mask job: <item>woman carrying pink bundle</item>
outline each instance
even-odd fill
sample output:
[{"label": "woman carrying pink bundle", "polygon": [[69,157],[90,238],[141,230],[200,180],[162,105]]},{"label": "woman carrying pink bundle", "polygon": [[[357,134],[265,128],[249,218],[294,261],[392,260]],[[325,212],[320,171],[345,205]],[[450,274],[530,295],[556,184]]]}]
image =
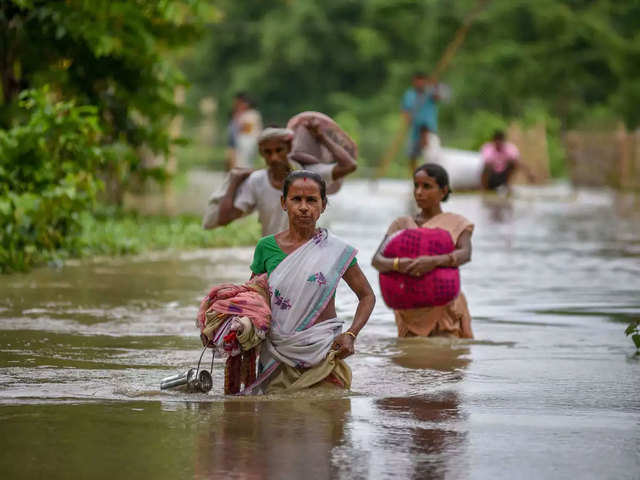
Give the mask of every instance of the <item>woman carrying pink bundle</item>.
[{"label": "woman carrying pink bundle", "polygon": [[[290,173],[284,180],[280,204],[288,219],[288,228],[282,232],[262,238],[256,246],[251,267],[252,279],[244,285],[220,285],[213,288],[201,304],[197,322],[204,344],[218,349],[228,356],[225,380],[225,393],[232,394],[286,393],[319,386],[328,386],[349,389],[351,384],[351,370],[344,360],[355,352],[355,340],[371,314],[375,301],[373,291],[357,263],[355,248],[315,224],[327,206],[326,182],[317,174],[306,169]],[[343,279],[358,298],[358,304],[350,327],[343,332],[344,319],[338,317],[335,305],[336,288]],[[260,360],[256,363],[258,349]]]},{"label": "woman carrying pink bundle", "polygon": [[[446,201],[450,193],[449,180],[446,170],[437,164],[429,163],[417,168],[414,173],[414,197],[420,211],[415,217],[403,216],[392,222],[372,261],[372,265],[381,273],[381,286],[385,300],[394,310],[399,336],[450,336],[462,338],[473,338],[471,319],[464,294],[459,291],[459,279],[457,275],[457,267],[471,261],[471,237],[474,226],[464,216],[442,211],[441,202]],[[397,295],[398,291],[404,291],[406,295]],[[414,303],[410,309],[407,302]],[[404,250],[404,255],[396,252]]]}]

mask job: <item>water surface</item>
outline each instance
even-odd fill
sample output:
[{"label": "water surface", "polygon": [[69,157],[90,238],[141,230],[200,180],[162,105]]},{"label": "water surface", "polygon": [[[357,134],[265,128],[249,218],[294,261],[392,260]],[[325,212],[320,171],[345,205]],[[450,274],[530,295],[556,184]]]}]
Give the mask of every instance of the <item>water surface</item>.
[{"label": "water surface", "polygon": [[[200,299],[213,283],[247,279],[252,248],[155,253],[141,256],[68,263],[63,269],[42,268],[25,275],[0,276],[0,369],[1,465],[9,478],[284,478],[640,478],[640,362],[624,332],[625,322],[640,315],[640,226],[638,198],[601,191],[571,191],[564,185],[541,188],[519,188],[512,200],[480,195],[454,195],[445,207],[474,221],[473,261],[462,269],[462,283],[472,314],[476,340],[397,339],[393,315],[379,298],[373,316],[357,341],[357,355],[350,359],[354,380],[351,394],[326,391],[250,399],[224,398],[222,392],[223,364],[218,359],[214,366],[214,390],[206,395],[158,391],[159,379],[195,365],[201,350],[194,319]],[[368,263],[390,221],[409,209],[408,183],[387,181],[375,184],[353,181],[331,199],[324,223],[360,249],[359,263],[378,292],[377,276]],[[338,314],[350,323],[357,300],[344,284],[338,288]]]}]

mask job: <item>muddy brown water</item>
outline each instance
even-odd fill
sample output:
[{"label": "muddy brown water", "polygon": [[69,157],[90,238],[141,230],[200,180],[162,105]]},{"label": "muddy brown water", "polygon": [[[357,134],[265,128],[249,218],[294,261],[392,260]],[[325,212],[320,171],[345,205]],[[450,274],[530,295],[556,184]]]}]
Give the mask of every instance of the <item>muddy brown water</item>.
[{"label": "muddy brown water", "polygon": [[[415,339],[397,340],[392,314],[380,298],[370,321],[357,341],[357,354],[349,360],[354,379],[352,392],[316,391],[283,396],[236,399],[222,396],[222,362],[217,360],[213,370],[214,389],[207,395],[159,391],[159,379],[196,365],[200,350],[194,319],[199,301],[212,283],[246,279],[252,248],[171,252],[69,263],[60,269],[42,268],[27,274],[0,277],[0,459],[4,478],[355,478],[595,478],[640,479],[640,363],[629,339],[624,336],[625,321],[640,315],[640,223],[637,198],[602,191],[571,191],[565,184],[542,188],[519,188],[512,200],[474,194],[454,195],[445,207],[474,220],[473,261],[462,269],[462,282],[472,313],[476,340]],[[388,180],[375,185],[353,181],[334,197],[323,221],[334,232],[360,248],[359,261],[377,292],[377,276],[368,263],[389,222],[408,209],[408,184]],[[343,284],[337,293],[339,314],[350,322],[357,300]]]}]

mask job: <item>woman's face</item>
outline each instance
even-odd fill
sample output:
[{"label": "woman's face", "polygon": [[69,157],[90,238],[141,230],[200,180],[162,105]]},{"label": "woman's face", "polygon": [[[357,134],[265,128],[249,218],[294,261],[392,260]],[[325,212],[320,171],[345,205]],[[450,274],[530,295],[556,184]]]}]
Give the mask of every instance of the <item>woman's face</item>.
[{"label": "woman's face", "polygon": [[318,219],[324,210],[326,205],[322,200],[321,196],[320,187],[314,180],[307,178],[300,178],[293,181],[289,187],[288,193],[286,199],[282,196],[282,206],[288,215],[290,227],[296,226],[306,228],[314,227]]},{"label": "woman's face", "polygon": [[269,139],[271,140],[266,140],[260,143],[259,148],[260,153],[269,168],[287,167],[288,163],[287,156],[290,151],[291,146],[290,142],[277,139]]},{"label": "woman's face", "polygon": [[435,179],[429,176],[426,172],[421,170],[414,177],[414,197],[419,208],[424,209],[432,208],[439,204],[446,194],[449,187],[440,188]]}]

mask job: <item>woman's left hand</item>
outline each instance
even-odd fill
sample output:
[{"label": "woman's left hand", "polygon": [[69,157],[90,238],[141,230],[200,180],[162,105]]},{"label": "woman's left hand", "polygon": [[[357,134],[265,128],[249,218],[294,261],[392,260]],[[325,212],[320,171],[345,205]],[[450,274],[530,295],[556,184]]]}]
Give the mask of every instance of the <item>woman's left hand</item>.
[{"label": "woman's left hand", "polygon": [[439,266],[437,258],[433,256],[424,256],[413,259],[407,268],[406,274],[413,276],[420,276],[425,274],[431,271]]},{"label": "woman's left hand", "polygon": [[354,340],[355,340],[352,336],[345,333],[342,333],[334,339],[332,346],[332,350],[337,351],[336,356],[341,359],[343,359],[353,354],[355,350],[354,349]]}]

